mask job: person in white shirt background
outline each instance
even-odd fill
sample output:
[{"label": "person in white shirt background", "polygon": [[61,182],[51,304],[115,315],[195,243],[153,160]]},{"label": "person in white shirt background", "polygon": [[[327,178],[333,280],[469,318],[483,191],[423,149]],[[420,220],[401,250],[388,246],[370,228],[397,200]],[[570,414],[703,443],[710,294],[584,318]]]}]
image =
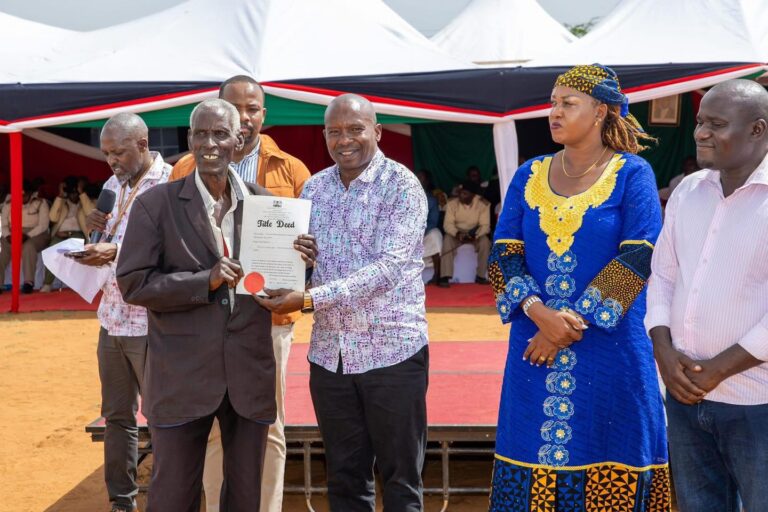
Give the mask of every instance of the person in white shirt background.
[{"label": "person in white shirt background", "polygon": [[686,177],[673,193],[667,206],[664,226],[654,252],[647,299],[648,307],[645,323],[653,341],[656,360],[668,393],[666,402],[671,465],[680,512],[722,512],[739,510],[739,497],[747,511],[765,510],[768,498],[763,472],[768,465],[768,361],[768,162],[768,90],[749,80],[732,80],[712,88],[702,99],[694,135],[697,147],[697,159],[703,170]]},{"label": "person in white shirt background", "polygon": [[[50,239],[49,230],[49,205],[44,199],[37,197],[32,183],[25,180],[23,184],[22,209],[22,266],[23,278],[22,293],[28,294],[33,292],[39,252],[47,247]],[[3,236],[0,240],[0,285],[4,282],[5,271],[11,259],[11,253],[10,198],[7,198],[0,214],[2,218],[2,230]],[[0,286],[0,294],[3,288]]]}]

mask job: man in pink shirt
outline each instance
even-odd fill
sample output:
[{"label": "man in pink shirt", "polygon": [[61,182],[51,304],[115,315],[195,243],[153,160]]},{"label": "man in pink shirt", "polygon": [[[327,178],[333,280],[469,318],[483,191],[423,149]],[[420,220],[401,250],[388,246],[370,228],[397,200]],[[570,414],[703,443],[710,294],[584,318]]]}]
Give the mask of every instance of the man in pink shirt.
[{"label": "man in pink shirt", "polygon": [[653,341],[656,360],[666,387],[670,454],[678,505],[681,512],[737,512],[740,497],[747,512],[767,509],[768,491],[763,474],[768,464],[768,277],[768,92],[754,81],[734,80],[715,86],[702,99],[694,135],[697,147],[697,160],[703,170],[686,177],[673,193],[667,205],[665,223],[654,252],[647,299],[648,307],[645,323]]}]

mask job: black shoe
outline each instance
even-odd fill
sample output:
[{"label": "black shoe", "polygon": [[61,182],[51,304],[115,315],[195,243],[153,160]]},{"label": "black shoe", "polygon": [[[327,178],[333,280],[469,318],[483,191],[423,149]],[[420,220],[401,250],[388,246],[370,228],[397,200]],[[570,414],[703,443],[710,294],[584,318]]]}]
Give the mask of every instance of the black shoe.
[{"label": "black shoe", "polygon": [[487,279],[480,277],[476,277],[475,279],[475,283],[478,284],[485,285],[489,284],[489,281]]},{"label": "black shoe", "polygon": [[447,288],[451,287],[450,286],[450,277],[441,277],[437,284],[438,287]]},{"label": "black shoe", "polygon": [[24,283],[22,286],[21,293],[24,294],[29,294],[33,293],[34,289],[34,287],[32,283]]},{"label": "black shoe", "polygon": [[110,511],[111,512],[137,512],[138,510],[136,506],[132,507],[115,504],[112,504]]}]

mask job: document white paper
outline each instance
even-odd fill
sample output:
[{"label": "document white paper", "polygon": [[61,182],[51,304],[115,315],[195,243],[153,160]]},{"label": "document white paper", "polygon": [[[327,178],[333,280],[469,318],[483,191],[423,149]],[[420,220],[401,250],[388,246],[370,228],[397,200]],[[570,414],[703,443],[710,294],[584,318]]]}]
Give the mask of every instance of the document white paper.
[{"label": "document white paper", "polygon": [[294,247],[294,242],[299,234],[308,234],[311,208],[311,201],[307,200],[269,196],[249,196],[244,199],[243,219],[241,228],[240,249],[239,257],[245,276],[239,283],[236,290],[238,294],[256,294],[264,296],[263,288],[276,289],[284,288],[300,291],[305,290],[305,274],[306,264],[299,253]]},{"label": "document white paper", "polygon": [[42,251],[43,262],[48,269],[65,284],[76,292],[88,302],[92,303],[95,296],[101,289],[109,277],[111,270],[109,265],[95,267],[81,264],[75,259],[67,257],[65,254],[72,251],[82,251],[85,244],[83,239],[71,238],[61,242]]}]

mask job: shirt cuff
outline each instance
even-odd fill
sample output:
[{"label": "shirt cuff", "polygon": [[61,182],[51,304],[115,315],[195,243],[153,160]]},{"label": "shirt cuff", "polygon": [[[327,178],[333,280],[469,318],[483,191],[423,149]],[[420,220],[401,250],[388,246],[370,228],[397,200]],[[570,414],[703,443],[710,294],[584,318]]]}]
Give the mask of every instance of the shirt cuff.
[{"label": "shirt cuff", "polygon": [[739,341],[739,345],[752,355],[754,357],[762,361],[768,361],[768,328],[761,322],[754,327]]},{"label": "shirt cuff", "polygon": [[670,310],[668,306],[664,305],[655,305],[648,308],[646,314],[644,321],[644,325],[647,333],[650,335],[651,329],[658,326],[665,326],[669,327],[671,323],[670,316]]},{"label": "shirt cuff", "polygon": [[334,304],[337,293],[338,295],[338,290],[334,290],[333,286],[327,285],[323,285],[321,286],[312,288],[308,290],[312,298],[313,304],[313,308],[316,310],[321,310]]}]

